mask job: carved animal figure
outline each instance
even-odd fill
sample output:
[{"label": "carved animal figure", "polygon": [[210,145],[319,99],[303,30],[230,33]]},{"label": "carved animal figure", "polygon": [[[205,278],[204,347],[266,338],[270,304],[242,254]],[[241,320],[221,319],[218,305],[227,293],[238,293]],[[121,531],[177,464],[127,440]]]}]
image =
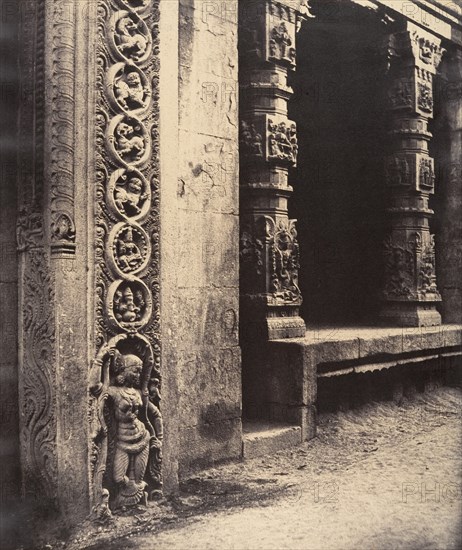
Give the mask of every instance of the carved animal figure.
[{"label": "carved animal figure", "polygon": [[140,204],[149,197],[147,193],[143,193],[143,183],[141,179],[133,176],[126,184],[126,188],[122,185],[118,185],[115,190],[115,202],[117,207],[122,211],[124,211],[129,214],[132,209],[138,215],[141,211]]},{"label": "carved animal figure", "polygon": [[[143,137],[134,134],[136,128],[124,122],[120,122],[117,126],[115,132],[116,136],[116,148],[119,154],[123,158],[130,157],[134,160],[138,160],[143,156],[145,149],[145,143]],[[136,129],[140,129],[137,126]]]},{"label": "carved animal figure", "polygon": [[125,82],[122,78],[115,83],[115,96],[116,98],[124,109],[135,109],[144,107],[148,96],[150,95],[149,89],[143,86],[140,75],[134,71],[127,74]]},{"label": "carved animal figure", "polygon": [[127,16],[120,19],[116,26],[116,35],[119,49],[125,56],[130,58],[135,61],[139,61],[146,52],[148,44],[146,37],[139,31],[138,26],[131,18]]}]

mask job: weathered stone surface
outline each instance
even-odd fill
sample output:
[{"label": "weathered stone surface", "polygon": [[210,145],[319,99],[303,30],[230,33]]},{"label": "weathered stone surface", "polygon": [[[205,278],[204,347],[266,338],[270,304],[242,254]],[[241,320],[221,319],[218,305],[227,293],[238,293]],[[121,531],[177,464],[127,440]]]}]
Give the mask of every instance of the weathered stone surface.
[{"label": "weathered stone surface", "polygon": [[246,422],[243,426],[243,441],[242,445],[243,451],[243,457],[249,459],[264,455],[272,455],[277,452],[292,446],[299,445],[302,441],[301,435],[302,431],[299,426],[289,426],[285,424],[258,422]]},{"label": "weathered stone surface", "polygon": [[239,237],[238,198],[237,27],[237,2],[227,2],[223,11],[213,4],[180,1],[179,111],[178,174],[175,202],[176,214],[176,265],[169,268],[175,273],[176,330],[174,336],[176,343],[179,428],[179,462],[183,472],[191,468],[199,468],[218,460],[236,458],[241,455],[241,373],[238,334],[239,313],[238,248]]}]

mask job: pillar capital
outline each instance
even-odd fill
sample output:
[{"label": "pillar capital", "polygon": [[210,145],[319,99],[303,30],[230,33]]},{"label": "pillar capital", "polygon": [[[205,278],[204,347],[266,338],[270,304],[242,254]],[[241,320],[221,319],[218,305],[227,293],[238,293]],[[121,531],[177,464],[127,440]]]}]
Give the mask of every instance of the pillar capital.
[{"label": "pillar capital", "polygon": [[398,57],[401,62],[407,67],[415,67],[426,73],[435,74],[440,64],[444,50],[441,46],[441,39],[409,21],[407,21],[405,29],[389,35],[388,40],[388,46],[390,54],[394,57]]}]

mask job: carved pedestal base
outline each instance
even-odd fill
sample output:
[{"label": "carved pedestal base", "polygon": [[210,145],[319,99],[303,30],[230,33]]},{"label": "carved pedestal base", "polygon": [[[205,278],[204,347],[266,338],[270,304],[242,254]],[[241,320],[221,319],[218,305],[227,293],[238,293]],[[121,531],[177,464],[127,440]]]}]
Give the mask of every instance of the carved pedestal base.
[{"label": "carved pedestal base", "polygon": [[397,303],[390,303],[384,304],[380,313],[380,322],[384,325],[407,327],[424,327],[441,325],[441,316],[434,303],[422,304],[424,303],[411,303],[407,304],[402,302]]},{"label": "carved pedestal base", "polygon": [[288,317],[280,317],[266,318],[267,340],[273,340],[291,338],[301,338],[305,336],[306,328],[304,320],[299,316],[292,316]]}]

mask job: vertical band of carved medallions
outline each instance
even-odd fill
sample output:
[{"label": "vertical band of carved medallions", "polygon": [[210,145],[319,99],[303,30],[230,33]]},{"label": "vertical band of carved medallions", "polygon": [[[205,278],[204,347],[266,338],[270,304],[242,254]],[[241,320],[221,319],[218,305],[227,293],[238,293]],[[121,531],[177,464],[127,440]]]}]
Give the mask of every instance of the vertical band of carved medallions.
[{"label": "vertical band of carved medallions", "polygon": [[158,0],[99,0],[98,15],[96,137],[96,338],[98,353],[90,371],[91,477],[95,520],[102,521],[110,519],[112,509],[140,504],[160,491],[162,487],[161,471],[163,426],[160,408],[159,216],[159,168],[158,149],[159,11]]},{"label": "vertical band of carved medallions", "polygon": [[390,230],[384,245],[384,278],[382,318],[388,322],[403,325],[432,325],[441,323],[441,319],[435,304],[441,300],[436,284],[434,236],[430,234],[429,220],[433,214],[428,202],[435,189],[435,174],[434,161],[429,152],[429,145],[432,136],[428,129],[428,124],[433,115],[433,80],[443,53],[440,43],[440,39],[408,22],[405,30],[389,35],[388,52],[392,61],[389,68],[388,107],[390,114],[390,150],[385,162],[385,179],[389,192]]},{"label": "vertical band of carved medallions", "polygon": [[302,19],[303,2],[262,0],[249,4],[241,3],[239,27],[240,85],[240,166],[241,216],[240,284],[242,321],[246,334],[257,332],[269,339],[304,336],[305,324],[298,314],[302,299],[298,283],[299,253],[294,219],[289,221],[287,204],[292,192],[289,182],[289,169],[297,167],[298,145],[296,123],[288,118],[288,102],[293,93],[287,82],[296,65],[296,35]]}]

